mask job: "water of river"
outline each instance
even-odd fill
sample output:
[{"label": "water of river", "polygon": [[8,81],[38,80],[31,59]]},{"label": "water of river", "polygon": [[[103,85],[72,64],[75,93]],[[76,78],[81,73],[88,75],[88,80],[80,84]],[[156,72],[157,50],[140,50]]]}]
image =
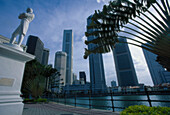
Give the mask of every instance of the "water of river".
[{"label": "water of river", "polygon": [[[97,109],[112,110],[111,105],[112,107],[112,102],[110,101],[111,97],[112,96],[107,96],[103,97],[91,97],[91,99],[95,99],[96,100],[91,100],[91,104],[93,105],[106,106],[111,106],[109,107],[102,107],[92,106],[93,109]],[[149,105],[148,101],[114,101],[114,106],[117,107],[127,107],[131,105],[144,105],[149,106]],[[147,96],[145,95],[136,95],[134,96],[113,96],[113,99],[126,100],[147,100]],[[166,100],[170,101],[170,95],[150,95],[150,99],[153,100]],[[170,103],[168,102],[152,102],[152,106],[159,106],[166,107],[170,107]],[[85,104],[89,104],[89,100],[79,100],[82,99],[89,99],[89,97],[77,97],[76,99],[76,103]],[[68,104],[69,103],[75,103],[75,98],[67,98],[66,100],[67,104],[69,105],[73,105],[74,107],[74,104]],[[81,105],[77,104],[76,106],[88,108],[90,107],[87,105]],[[124,109],[115,108],[115,111],[121,111]],[[59,102],[60,100],[63,104],[65,101],[65,99],[59,99]],[[104,101],[101,99],[109,99],[108,101]],[[58,99],[54,99],[54,101],[58,101]]]}]

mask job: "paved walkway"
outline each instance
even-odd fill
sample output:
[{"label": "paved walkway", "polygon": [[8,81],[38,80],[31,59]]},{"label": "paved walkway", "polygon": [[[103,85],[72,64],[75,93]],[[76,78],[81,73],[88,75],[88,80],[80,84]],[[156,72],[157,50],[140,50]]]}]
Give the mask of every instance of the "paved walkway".
[{"label": "paved walkway", "polygon": [[78,107],[77,107],[66,105],[55,103],[49,102],[51,103],[45,104],[25,104],[24,106],[23,115],[119,115],[119,112],[113,112],[105,110],[91,109],[91,110],[86,108]]}]

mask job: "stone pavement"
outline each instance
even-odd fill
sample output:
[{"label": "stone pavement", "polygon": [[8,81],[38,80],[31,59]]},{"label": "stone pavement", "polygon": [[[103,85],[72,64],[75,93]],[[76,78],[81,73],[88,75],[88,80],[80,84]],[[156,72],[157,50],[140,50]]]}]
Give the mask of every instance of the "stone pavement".
[{"label": "stone pavement", "polygon": [[119,115],[119,112],[113,112],[105,110],[91,109],[79,107],[77,107],[61,104],[51,102],[47,104],[24,104],[24,106],[23,115]]}]

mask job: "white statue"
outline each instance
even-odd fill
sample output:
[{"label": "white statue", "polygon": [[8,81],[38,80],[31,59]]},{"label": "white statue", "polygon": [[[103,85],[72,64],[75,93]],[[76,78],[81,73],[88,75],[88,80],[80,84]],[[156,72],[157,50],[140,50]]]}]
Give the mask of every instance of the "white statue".
[{"label": "white statue", "polygon": [[19,35],[18,44],[20,46],[24,38],[24,36],[25,36],[29,26],[29,24],[34,18],[33,10],[31,8],[27,8],[27,13],[23,13],[18,16],[19,19],[21,19],[21,22],[17,29],[14,31],[10,40],[10,43],[13,44],[14,44],[15,40],[16,40],[16,36]]}]

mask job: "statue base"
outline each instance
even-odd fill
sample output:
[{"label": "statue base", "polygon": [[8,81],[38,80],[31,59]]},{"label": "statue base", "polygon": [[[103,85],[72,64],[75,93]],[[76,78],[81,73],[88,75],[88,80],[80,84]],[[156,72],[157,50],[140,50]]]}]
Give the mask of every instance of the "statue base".
[{"label": "statue base", "polygon": [[15,44],[7,43],[3,43],[6,45],[10,46],[10,47],[20,51],[24,51],[23,48],[22,49],[19,45]]},{"label": "statue base", "polygon": [[20,98],[21,91],[20,93],[22,82],[25,65],[26,62],[31,60],[35,58],[36,57],[32,55],[15,48],[6,44],[4,44],[0,43],[0,115],[22,115],[22,113],[24,105],[22,102],[23,101],[21,97]]}]

